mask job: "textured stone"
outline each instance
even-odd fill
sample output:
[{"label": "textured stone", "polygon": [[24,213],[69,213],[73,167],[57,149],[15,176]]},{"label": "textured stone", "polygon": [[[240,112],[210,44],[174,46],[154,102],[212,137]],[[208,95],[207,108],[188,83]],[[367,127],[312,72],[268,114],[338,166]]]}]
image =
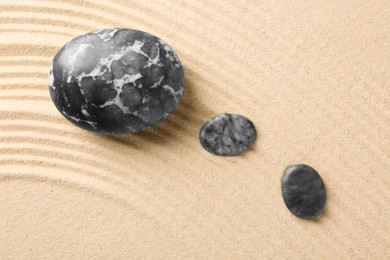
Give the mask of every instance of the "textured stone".
[{"label": "textured stone", "polygon": [[171,114],[175,109],[182,97],[184,85],[184,77],[183,68],[179,59],[170,47],[160,39],[145,32],[127,29],[106,29],[79,36],[68,43],[58,52],[53,61],[49,77],[49,88],[51,97],[57,108],[64,117],[81,128],[99,133],[114,134],[133,132],[137,132],[156,125]]},{"label": "textured stone", "polygon": [[220,114],[208,120],[202,127],[200,131],[199,137],[201,145],[209,152],[218,155],[227,156],[239,154],[249,149],[256,139],[256,131],[252,122],[247,118],[243,116],[235,114]]},{"label": "textured stone", "polygon": [[296,164],[298,165],[293,165],[287,168],[282,178],[282,195],[287,208],[296,216],[303,219],[312,219],[320,215],[324,208],[326,200],[326,193],[322,179],[315,169],[305,164]]}]

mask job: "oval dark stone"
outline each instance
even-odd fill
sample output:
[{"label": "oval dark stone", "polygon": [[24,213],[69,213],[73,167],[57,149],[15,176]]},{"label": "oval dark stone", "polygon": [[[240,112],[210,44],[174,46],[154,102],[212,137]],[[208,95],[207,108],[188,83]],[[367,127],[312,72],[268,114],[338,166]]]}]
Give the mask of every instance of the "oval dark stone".
[{"label": "oval dark stone", "polygon": [[326,200],[326,193],[323,181],[319,174],[310,166],[303,164],[298,164],[290,166],[286,169],[282,178],[282,195],[287,208],[296,216],[303,219],[312,219],[320,215],[324,208]]},{"label": "oval dark stone", "polygon": [[68,43],[55,55],[49,77],[49,88],[51,97],[57,108],[63,116],[76,125],[84,129],[100,133],[111,134],[116,134],[141,131],[157,124],[170,115],[178,105],[182,96],[184,87],[184,72],[180,61],[169,45],[157,37],[145,32],[127,29],[106,29],[79,36]]},{"label": "oval dark stone", "polygon": [[209,152],[217,155],[228,156],[239,154],[249,149],[256,139],[256,131],[252,122],[247,118],[243,116],[235,114],[220,114],[208,120],[203,126],[200,131],[199,137],[201,145]]}]

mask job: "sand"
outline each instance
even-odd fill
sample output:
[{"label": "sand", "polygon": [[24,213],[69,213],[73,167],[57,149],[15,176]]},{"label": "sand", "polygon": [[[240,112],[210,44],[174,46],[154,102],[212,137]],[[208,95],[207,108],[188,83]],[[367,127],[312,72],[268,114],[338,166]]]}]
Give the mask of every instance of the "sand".
[{"label": "sand", "polygon": [[[266,259],[390,259],[390,46],[390,2],[386,0],[274,1],[117,0],[113,1],[85,0],[20,1],[0,0],[0,259],[90,259],[133,258],[156,259]],[[185,66],[186,88],[182,104],[170,118],[153,129],[140,134],[116,136],[103,136],[85,132],[66,121],[57,111],[50,99],[47,87],[47,76],[53,55],[67,42],[77,35],[107,27],[125,27],[148,31],[167,41],[176,51]],[[280,179],[285,168],[292,163],[308,163],[320,173],[326,185],[328,200],[323,216],[316,221],[303,221],[293,216],[284,205],[281,194]],[[210,117],[223,112],[244,114],[257,126],[258,138],[253,148],[241,156],[225,158],[210,155],[199,145],[198,132],[204,121]]]}]

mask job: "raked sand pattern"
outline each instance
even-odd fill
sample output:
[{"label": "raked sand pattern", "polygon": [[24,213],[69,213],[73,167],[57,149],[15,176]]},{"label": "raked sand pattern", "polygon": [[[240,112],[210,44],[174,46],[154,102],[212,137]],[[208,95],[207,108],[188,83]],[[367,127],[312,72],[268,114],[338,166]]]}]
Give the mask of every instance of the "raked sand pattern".
[{"label": "raked sand pattern", "polygon": [[[152,259],[207,258],[225,259],[304,258],[349,259],[353,258],[380,259],[390,258],[390,140],[390,55],[389,46],[390,2],[385,0],[347,1],[331,0],[320,4],[315,1],[223,1],[59,0],[45,1],[27,0],[0,0],[0,259],[75,258],[143,258]],[[149,32],[167,41],[180,58],[186,74],[186,90],[177,111],[155,128],[142,133],[119,136],[101,136],[81,130],[62,117],[50,100],[47,77],[53,57],[64,44],[78,35],[104,28],[121,28],[125,27]],[[281,177],[286,167],[295,163],[306,163],[315,168],[324,180],[328,197],[323,216],[316,221],[303,221],[293,216],[284,205],[280,187]],[[258,130],[258,138],[251,150],[239,156],[226,158],[211,155],[199,145],[198,130],[207,119],[219,113],[235,113],[244,115],[252,120]]]}]

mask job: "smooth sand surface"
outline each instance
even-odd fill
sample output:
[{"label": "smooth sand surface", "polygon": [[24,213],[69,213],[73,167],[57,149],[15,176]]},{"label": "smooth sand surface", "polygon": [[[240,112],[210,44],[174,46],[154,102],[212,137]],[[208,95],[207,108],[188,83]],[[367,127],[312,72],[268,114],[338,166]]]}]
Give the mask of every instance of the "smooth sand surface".
[{"label": "smooth sand surface", "polygon": [[[270,1],[126,0],[103,1],[97,0],[0,0],[0,259],[90,259],[94,258],[197,259],[390,259],[390,0]],[[61,47],[75,36],[106,27],[128,27],[146,31],[161,37],[174,48],[184,64],[186,76],[186,90],[178,111],[157,127],[140,134],[116,136],[101,136],[81,130],[62,117],[51,102],[47,86],[47,76],[52,58]],[[326,185],[328,199],[323,216],[316,221],[303,221],[293,216],[285,206],[281,195],[280,180],[285,168],[292,163],[308,163],[320,173]],[[243,114],[252,120],[257,128],[258,138],[253,149],[240,156],[226,158],[214,156],[203,150],[198,140],[198,132],[204,121],[210,117],[223,112]]]}]

